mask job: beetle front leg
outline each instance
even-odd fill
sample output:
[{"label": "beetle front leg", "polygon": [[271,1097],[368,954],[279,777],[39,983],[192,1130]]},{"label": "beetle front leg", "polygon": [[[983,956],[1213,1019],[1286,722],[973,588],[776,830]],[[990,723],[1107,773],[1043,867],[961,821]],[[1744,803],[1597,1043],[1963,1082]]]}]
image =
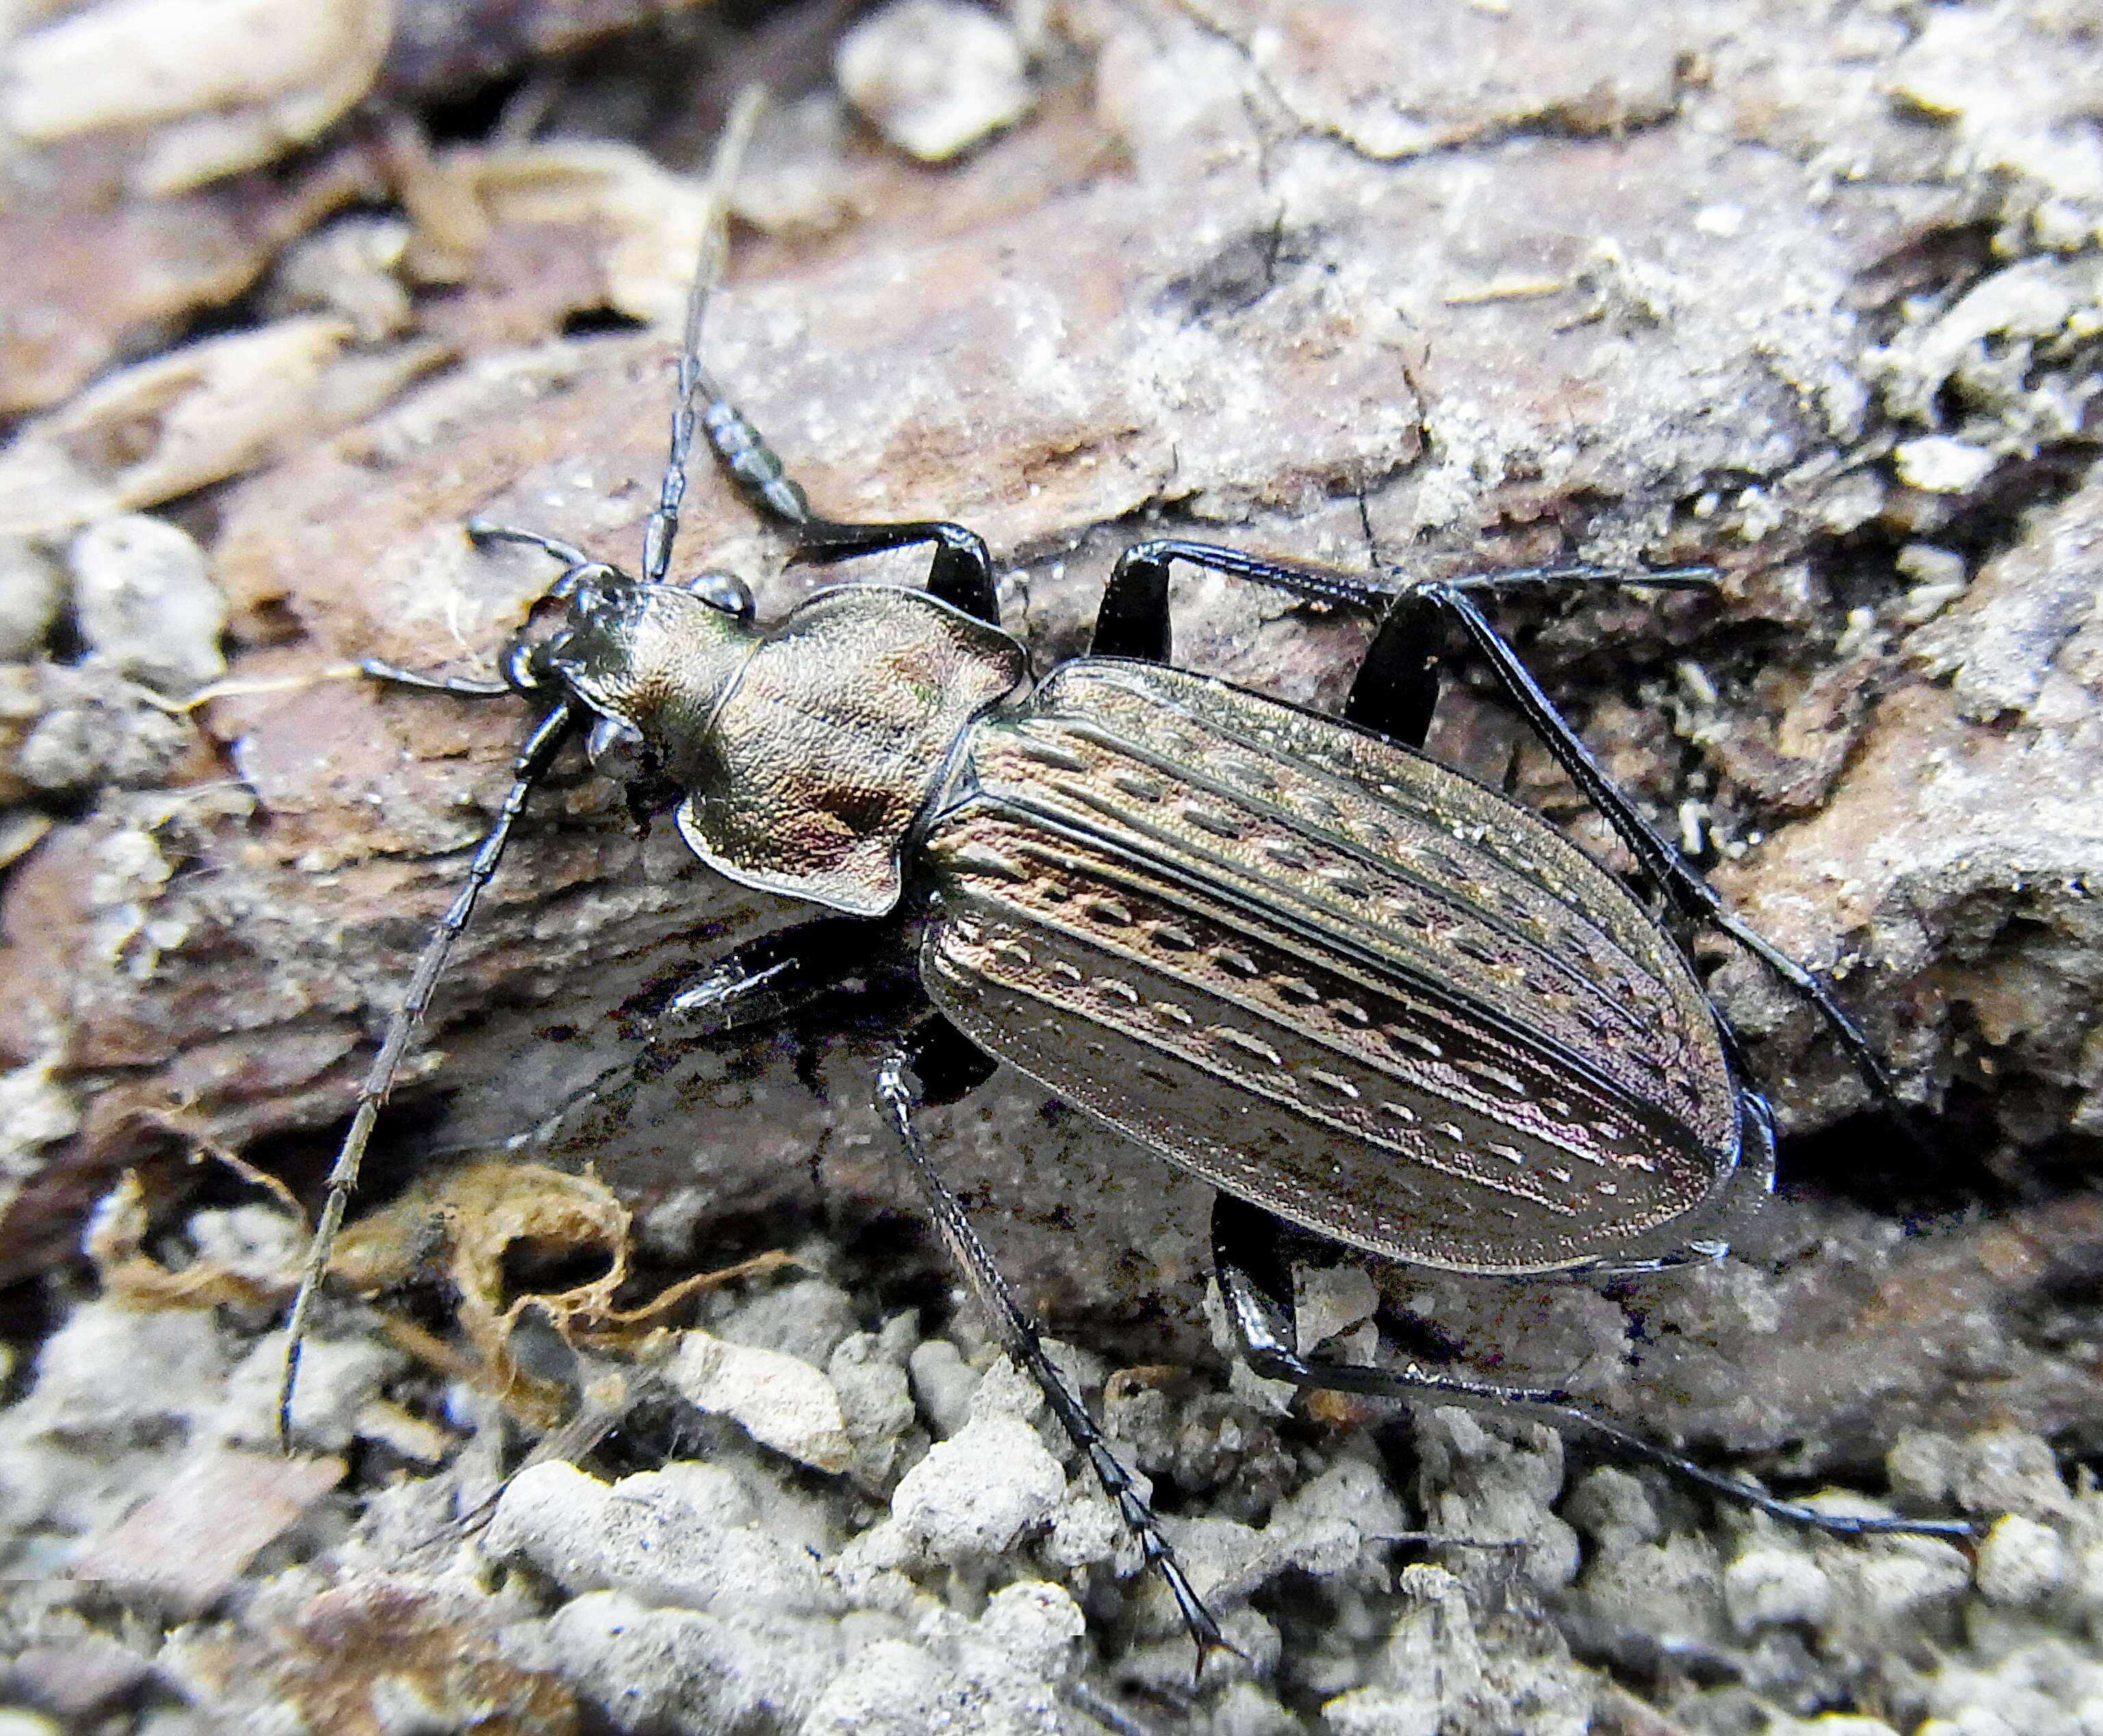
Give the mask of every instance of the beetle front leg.
[{"label": "beetle front leg", "polygon": [[754,509],[786,529],[796,539],[795,561],[831,561],[922,543],[933,545],[927,588],[939,598],[998,628],[1000,620],[989,557],[983,540],[964,526],[945,522],[860,525],[828,521],[811,513],[807,495],[750,419],[728,397],[703,363],[702,331],[706,307],[718,282],[724,249],[723,213],[761,104],[741,97],[723,131],[709,174],[713,211],[689,295],[678,372],[668,456],[656,506],[645,526],[642,578],[651,584],[666,580],[688,482],[688,464],[697,437],[705,440],[722,470]]},{"label": "beetle front leg", "polygon": [[376,658],[361,659],[357,666],[359,673],[380,685],[406,687],[417,691],[443,693],[461,699],[476,699],[509,696],[516,691],[509,683],[498,680],[460,676],[435,676],[394,665]]},{"label": "beetle front leg", "polygon": [[885,1059],[878,1071],[875,1093],[937,1228],[1010,1356],[1032,1376],[1075,1447],[1083,1454],[1126,1527],[1139,1542],[1145,1563],[1160,1573],[1198,1650],[1198,1668],[1212,1651],[1235,1651],[1183,1570],[1157,1518],[1086,1405],[1045,1351],[1041,1334],[975,1230],[962,1203],[931,1164],[914,1121],[914,1114],[931,1099],[940,1102],[959,1097],[991,1075],[996,1064],[939,1014],[914,1027],[900,1052]]},{"label": "beetle front leg", "polygon": [[927,544],[932,551],[926,587],[936,597],[998,628],[1000,619],[990,557],[983,539],[964,526],[941,521],[855,523],[826,520],[811,513],[804,491],[750,420],[698,366],[682,357],[681,411],[675,416],[671,458],[659,507],[647,528],[642,575],[647,582],[662,582],[666,574],[686,483],[686,459],[696,429],[705,435],[722,470],[754,508],[784,528],[795,540],[792,560],[802,563],[841,561],[898,548]]},{"label": "beetle front leg", "polygon": [[1896,1534],[1962,1538],[1976,1534],[1969,1521],[1834,1514],[1784,1500],[1717,1472],[1644,1436],[1559,1388],[1523,1387],[1426,1370],[1412,1363],[1390,1369],[1305,1358],[1298,1352],[1292,1272],[1285,1254],[1279,1220],[1252,1205],[1224,1194],[1216,1197],[1212,1223],[1216,1271],[1225,1311],[1246,1359],[1256,1374],[1308,1390],[1336,1391],[1397,1401],[1423,1401],[1532,1414],[1562,1428],[1580,1427],[1602,1436],[1623,1454],[1659,1467],[1690,1484],[1794,1525],[1838,1535]]}]

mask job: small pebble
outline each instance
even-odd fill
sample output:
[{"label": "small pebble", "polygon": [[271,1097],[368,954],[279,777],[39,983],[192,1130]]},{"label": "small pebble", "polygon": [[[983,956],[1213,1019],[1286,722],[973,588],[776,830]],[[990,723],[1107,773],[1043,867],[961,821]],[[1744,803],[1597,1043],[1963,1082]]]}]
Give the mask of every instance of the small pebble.
[{"label": "small pebble", "polygon": [[82,531],[68,550],[81,635],[91,652],[128,677],[171,696],[185,695],[224,674],[225,664],[219,643],[228,619],[226,602],[212,582],[206,554],[185,532],[165,521],[143,513],[107,518]]},{"label": "small pebble", "polygon": [[853,1450],[852,1473],[865,1488],[884,1486],[904,1437],[915,1421],[916,1414],[905,1369],[885,1353],[882,1339],[876,1334],[857,1333],[843,1340],[832,1352],[826,1367]]},{"label": "small pebble", "polygon": [[1997,1522],[1979,1547],[1976,1579],[1981,1594],[1993,1604],[2021,1606],[2041,1601],[2060,1587],[2066,1578],[2069,1565],[2065,1545],[2056,1531],[2034,1521],[2012,1513]]},{"label": "small pebble", "polygon": [[1952,437],[1935,434],[1900,443],[1893,452],[1900,478],[1912,486],[1934,493],[1964,494],[1976,487],[1992,472],[1998,460],[1990,451]]},{"label": "small pebble", "polygon": [[1725,1605],[1733,1627],[1742,1634],[1763,1627],[1790,1623],[1823,1624],[1831,1609],[1834,1595],[1833,1583],[1807,1553],[1786,1547],[1755,1547],[1740,1556],[1726,1570],[1723,1586]]},{"label": "small pebble", "polygon": [[940,162],[957,155],[1027,113],[1034,103],[1020,42],[1009,24],[984,8],[958,0],[900,0],[859,24],[842,39],[835,60],[835,78],[849,102],[892,144],[926,162]]},{"label": "small pebble", "polygon": [[696,1330],[682,1334],[678,1350],[665,1370],[667,1382],[700,1410],[730,1417],[759,1441],[818,1470],[837,1473],[847,1469],[854,1452],[837,1392],[821,1370],[793,1356],[729,1341]]},{"label": "small pebble", "polygon": [[1066,1492],[1066,1477],[1033,1426],[1011,1415],[976,1418],[954,1436],[936,1445],[900,1481],[892,1499],[892,1515],[906,1534],[921,1542],[933,1559],[949,1563],[1004,1553],[1027,1531],[1049,1525]]},{"label": "small pebble", "polygon": [[964,1361],[956,1346],[946,1339],[930,1339],[914,1348],[907,1361],[912,1394],[931,1432],[940,1439],[955,1433],[968,1419],[972,1396],[980,1380],[980,1372]]},{"label": "small pebble", "polygon": [[549,1579],[574,1593],[611,1590],[649,1604],[724,1614],[814,1614],[828,1609],[830,1600],[810,1553],[762,1521],[736,1476],[718,1466],[681,1461],[607,1485],[566,1463],[551,1461],[523,1469],[507,1485],[480,1546],[491,1559],[523,1559]]},{"label": "small pebble", "polygon": [[822,1279],[811,1278],[768,1289],[743,1305],[716,1328],[718,1336],[740,1344],[780,1352],[821,1368],[838,1344],[858,1329],[859,1321],[853,1299],[838,1286]]}]

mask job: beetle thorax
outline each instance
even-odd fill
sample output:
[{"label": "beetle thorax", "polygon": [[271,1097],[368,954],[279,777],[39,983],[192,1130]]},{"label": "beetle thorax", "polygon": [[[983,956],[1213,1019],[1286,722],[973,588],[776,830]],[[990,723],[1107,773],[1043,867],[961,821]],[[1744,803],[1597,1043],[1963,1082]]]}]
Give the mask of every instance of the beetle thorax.
[{"label": "beetle thorax", "polygon": [[912,828],[944,784],[972,722],[1027,684],[1027,659],[1015,641],[921,591],[859,584],[815,594],[750,647],[700,730],[663,756],[664,770],[690,793],[678,818],[687,841],[703,859],[738,881],[866,916],[890,910],[903,892],[902,856]]}]

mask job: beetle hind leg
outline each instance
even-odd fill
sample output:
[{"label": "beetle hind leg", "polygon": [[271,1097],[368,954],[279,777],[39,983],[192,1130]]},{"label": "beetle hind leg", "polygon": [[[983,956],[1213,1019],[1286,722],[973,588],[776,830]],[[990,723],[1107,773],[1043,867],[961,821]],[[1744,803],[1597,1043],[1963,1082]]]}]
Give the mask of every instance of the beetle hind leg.
[{"label": "beetle hind leg", "polygon": [[938,1014],[913,1028],[900,1050],[879,1066],[875,1094],[942,1239],[984,1309],[1008,1355],[1037,1382],[1056,1419],[1087,1461],[1127,1529],[1139,1543],[1145,1564],[1160,1574],[1198,1651],[1198,1670],[1212,1653],[1236,1651],[1189,1578],[1148,1502],[1078,1393],[1047,1353],[1040,1333],[971,1224],[962,1203],[930,1161],[914,1117],[921,1107],[961,1096],[990,1076],[996,1064]]},{"label": "beetle hind leg", "polygon": [[1092,650],[1096,654],[1165,663],[1172,652],[1168,602],[1169,570],[1177,562],[1284,589],[1316,602],[1371,610],[1381,624],[1346,706],[1346,718],[1408,745],[1421,747],[1435,699],[1440,620],[1461,628],[1532,730],[1631,853],[1643,878],[1683,921],[1706,924],[1729,936],[1821,1015],[1865,1083],[1923,1146],[1933,1149],[1902,1104],[1881,1057],[1824,980],[1783,952],[1727,908],[1715,890],[1649,823],[1597,761],[1477,604],[1477,597],[1511,589],[1588,584],[1672,589],[1713,586],[1717,575],[1705,566],[1620,571],[1580,563],[1478,573],[1397,589],[1340,568],[1276,559],[1205,543],[1163,537],[1132,544],[1117,559],[1098,610]]},{"label": "beetle hind leg", "polygon": [[1887,1533],[1965,1538],[1976,1534],[1969,1521],[1830,1513],[1781,1498],[1709,1468],[1649,1439],[1558,1388],[1523,1387],[1427,1370],[1413,1364],[1384,1368],[1303,1357],[1297,1348],[1292,1281],[1278,1220],[1256,1206],[1221,1193],[1216,1197],[1212,1223],[1215,1266],[1226,1314],[1246,1359],[1258,1374],[1308,1390],[1341,1392],[1389,1400],[1438,1402],[1532,1415],[1563,1429],[1582,1428],[1605,1440],[1619,1454],[1662,1469],[1690,1485],[1798,1526],[1839,1536]]}]

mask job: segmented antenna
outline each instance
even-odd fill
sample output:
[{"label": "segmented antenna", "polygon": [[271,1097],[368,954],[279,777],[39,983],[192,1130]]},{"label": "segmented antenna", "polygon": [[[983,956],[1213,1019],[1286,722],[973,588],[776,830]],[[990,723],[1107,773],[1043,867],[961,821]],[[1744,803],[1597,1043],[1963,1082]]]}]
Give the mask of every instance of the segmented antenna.
[{"label": "segmented antenna", "polygon": [[[325,1201],[304,1265],[287,1327],[288,1344],[276,1411],[280,1445],[290,1450],[292,1405],[305,1330],[380,1109],[389,1095],[411,1038],[425,1015],[454,944],[468,926],[478,897],[493,877],[531,790],[546,774],[560,749],[585,720],[580,706],[566,697],[545,714],[514,760],[512,781],[494,823],[477,848],[463,886],[425,947],[404,1000],[389,1022],[383,1042],[359,1088],[353,1117],[328,1176]],[[707,217],[686,317],[669,466],[645,534],[644,579],[659,583],[668,568],[697,416],[696,401],[721,397],[701,369],[698,353],[703,310],[709,291],[719,278],[726,246],[727,190],[765,100],[763,90],[753,86],[737,99],[710,169]],[[583,553],[555,540],[492,526],[470,526],[471,535],[535,542],[573,567],[585,563]],[[376,664],[370,673],[392,679],[400,673]]]},{"label": "segmented antenna", "polygon": [[669,570],[687,481],[688,464],[704,406],[722,402],[723,393],[705,370],[700,357],[702,324],[708,297],[719,283],[727,254],[729,195],[740,160],[767,99],[763,86],[747,86],[735,101],[712,161],[708,186],[708,210],[686,311],[682,352],[678,361],[668,464],[660,485],[660,501],[646,524],[641,578],[647,584],[663,583]]}]

